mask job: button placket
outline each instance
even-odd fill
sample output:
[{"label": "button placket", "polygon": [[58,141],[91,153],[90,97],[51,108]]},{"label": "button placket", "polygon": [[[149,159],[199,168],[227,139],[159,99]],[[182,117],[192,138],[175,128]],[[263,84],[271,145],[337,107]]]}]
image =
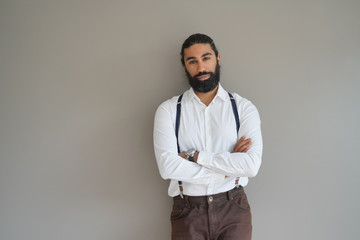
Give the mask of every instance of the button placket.
[{"label": "button placket", "polygon": [[205,131],[205,136],[206,150],[211,152],[212,150],[212,146],[211,148],[212,143],[211,134],[211,127],[210,118],[209,107],[205,109],[204,117]]}]

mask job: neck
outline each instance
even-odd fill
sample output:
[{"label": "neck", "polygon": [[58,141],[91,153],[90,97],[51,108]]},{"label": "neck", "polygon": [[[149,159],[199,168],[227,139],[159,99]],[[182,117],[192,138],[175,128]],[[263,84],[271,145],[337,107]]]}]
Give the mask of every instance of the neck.
[{"label": "neck", "polygon": [[219,87],[219,83],[213,90],[205,93],[194,91],[197,96],[198,96],[202,103],[203,103],[207,106],[209,105],[216,95]]}]

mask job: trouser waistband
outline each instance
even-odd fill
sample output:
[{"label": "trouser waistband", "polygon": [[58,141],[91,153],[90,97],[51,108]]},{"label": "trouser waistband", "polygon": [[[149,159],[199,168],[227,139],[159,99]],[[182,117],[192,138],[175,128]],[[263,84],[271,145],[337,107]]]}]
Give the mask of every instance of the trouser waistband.
[{"label": "trouser waistband", "polygon": [[186,195],[182,196],[185,198],[181,199],[180,195],[174,197],[173,199],[174,203],[179,202],[185,202],[186,204],[193,205],[202,205],[221,202],[229,200],[231,200],[237,195],[243,194],[244,190],[242,186],[238,186],[240,187],[235,187],[235,188],[226,192],[216,194],[212,195],[202,196],[190,196]]}]

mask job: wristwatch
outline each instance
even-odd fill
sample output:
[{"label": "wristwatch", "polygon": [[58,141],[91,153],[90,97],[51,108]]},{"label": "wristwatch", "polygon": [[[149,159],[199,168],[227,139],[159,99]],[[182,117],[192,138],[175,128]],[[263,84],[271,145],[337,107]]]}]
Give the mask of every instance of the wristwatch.
[{"label": "wristwatch", "polygon": [[194,162],[196,161],[194,161],[194,157],[196,150],[195,149],[191,149],[186,152],[186,156],[187,156],[189,161]]}]

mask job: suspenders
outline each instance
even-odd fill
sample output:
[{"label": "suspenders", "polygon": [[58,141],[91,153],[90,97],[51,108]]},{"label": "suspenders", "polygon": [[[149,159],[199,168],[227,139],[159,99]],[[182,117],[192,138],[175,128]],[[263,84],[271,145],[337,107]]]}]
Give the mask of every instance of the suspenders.
[{"label": "suspenders", "polygon": [[[180,150],[178,138],[178,134],[180,122],[181,108],[181,102],[183,95],[180,95],[177,102],[177,109],[176,118],[175,131],[177,142],[177,148],[179,154],[180,152]],[[183,190],[182,181],[178,181],[179,191],[180,189],[180,195],[182,199],[183,197]]]},{"label": "suspenders", "polygon": [[[178,135],[180,123],[181,109],[181,102],[183,95],[180,95],[177,102],[176,122],[175,125],[175,132],[177,141],[177,145],[178,153],[180,153],[179,141],[178,140]],[[236,123],[237,133],[238,133],[240,126],[240,124],[238,112],[237,108],[236,103],[232,95],[233,94],[228,93],[230,98],[234,115]],[[183,199],[183,190],[182,181],[178,181],[179,189],[180,191],[180,195]],[[235,181],[235,184],[238,189],[239,186],[239,177],[237,177]]]}]

